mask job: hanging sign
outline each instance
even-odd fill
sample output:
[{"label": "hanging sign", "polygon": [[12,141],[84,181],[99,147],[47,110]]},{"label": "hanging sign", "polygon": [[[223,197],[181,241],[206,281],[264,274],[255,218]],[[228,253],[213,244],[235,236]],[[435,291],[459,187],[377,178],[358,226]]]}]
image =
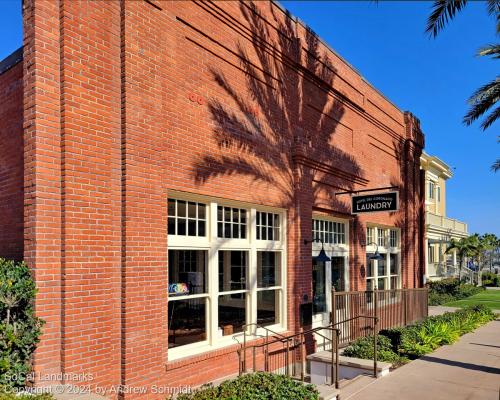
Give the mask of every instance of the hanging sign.
[{"label": "hanging sign", "polygon": [[397,211],[399,208],[399,198],[397,190],[392,192],[381,193],[369,195],[352,195],[352,214],[370,213],[377,212]]}]

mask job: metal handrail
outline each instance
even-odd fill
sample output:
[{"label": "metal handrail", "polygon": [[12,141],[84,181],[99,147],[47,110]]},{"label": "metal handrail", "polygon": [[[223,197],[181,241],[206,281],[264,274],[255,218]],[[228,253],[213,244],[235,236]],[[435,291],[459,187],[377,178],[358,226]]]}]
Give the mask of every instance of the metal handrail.
[{"label": "metal handrail", "polygon": [[[256,371],[256,348],[265,347],[265,370],[268,371],[269,346],[278,343],[286,344],[286,358],[285,362],[286,374],[290,376],[289,365],[290,342],[300,336],[300,340],[292,345],[295,346],[300,345],[301,357],[301,379],[304,380],[305,370],[305,356],[304,352],[305,338],[305,334],[315,334],[332,343],[332,347],[331,351],[332,355],[331,378],[331,384],[338,388],[339,386],[339,356],[338,352],[339,344],[340,329],[336,328],[331,325],[313,328],[309,329],[305,331],[301,328],[300,332],[285,336],[272,330],[255,323],[244,325],[243,336],[243,345],[237,341],[240,345],[238,352],[240,363],[239,373],[245,373],[247,369],[246,366],[246,358],[247,348],[252,348],[253,354],[253,370]],[[261,343],[254,343],[247,347],[246,332],[247,326],[258,326],[266,330],[266,340]],[[330,330],[335,337],[329,338],[321,333],[322,330]],[[269,342],[269,332],[277,335]],[[243,360],[241,360],[241,353],[243,350]],[[295,372],[295,362],[293,366]]]}]

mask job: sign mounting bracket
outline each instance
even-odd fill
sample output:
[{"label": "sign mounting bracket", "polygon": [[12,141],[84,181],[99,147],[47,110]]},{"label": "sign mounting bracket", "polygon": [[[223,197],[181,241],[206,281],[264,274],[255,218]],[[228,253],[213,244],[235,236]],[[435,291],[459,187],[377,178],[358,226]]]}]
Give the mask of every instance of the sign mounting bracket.
[{"label": "sign mounting bracket", "polygon": [[387,186],[389,187],[384,187],[369,189],[355,190],[340,192],[335,193],[335,196],[343,195],[348,194],[355,194],[360,193],[377,191],[384,190],[395,190],[400,188],[397,186]]}]

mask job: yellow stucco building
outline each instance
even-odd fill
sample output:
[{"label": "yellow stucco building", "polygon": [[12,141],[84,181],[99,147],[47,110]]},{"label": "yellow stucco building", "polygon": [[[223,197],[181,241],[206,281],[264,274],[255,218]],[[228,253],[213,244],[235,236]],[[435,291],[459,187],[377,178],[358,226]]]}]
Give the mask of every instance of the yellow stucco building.
[{"label": "yellow stucco building", "polygon": [[446,181],[452,177],[452,172],[449,166],[437,157],[428,154],[424,152],[421,157],[421,169],[425,171],[425,197],[426,221],[425,244],[426,248],[425,273],[425,280],[438,280],[447,277],[458,276],[458,260],[455,252],[448,254],[444,253],[451,239],[458,239],[469,236],[467,224],[461,221],[447,217],[446,212]]}]

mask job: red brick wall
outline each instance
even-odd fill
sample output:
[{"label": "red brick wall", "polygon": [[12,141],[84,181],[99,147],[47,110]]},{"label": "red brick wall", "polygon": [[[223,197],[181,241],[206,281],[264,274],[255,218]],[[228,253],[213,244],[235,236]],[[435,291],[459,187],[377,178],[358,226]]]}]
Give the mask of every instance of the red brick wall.
[{"label": "red brick wall", "polygon": [[2,148],[0,155],[0,257],[10,259],[21,260],[23,256],[23,131],[22,126],[23,98],[22,63],[19,63],[0,74],[0,141]]},{"label": "red brick wall", "polygon": [[[272,3],[205,2],[137,1],[96,3],[82,0],[28,0],[24,2],[25,40],[24,59],[25,165],[25,257],[33,269],[40,289],[36,310],[47,322],[44,336],[35,358],[36,370],[92,374],[91,388],[123,384],[128,388],[198,384],[236,372],[238,367],[234,346],[181,361],[169,361],[167,322],[167,191],[177,190],[284,208],[288,217],[287,256],[288,329],[298,329],[298,311],[305,294],[311,299],[311,248],[302,243],[311,236],[312,211],[350,218],[350,269],[352,289],[364,290],[365,228],[367,222],[401,227],[404,283],[408,287],[418,284],[422,262],[419,255],[419,194],[418,161],[424,141],[415,119],[392,105],[318,38]],[[401,211],[352,218],[349,209],[349,196],[335,197],[335,191],[364,188],[399,186],[401,198]],[[123,398],[164,398],[149,392],[143,395],[124,393]]]}]

